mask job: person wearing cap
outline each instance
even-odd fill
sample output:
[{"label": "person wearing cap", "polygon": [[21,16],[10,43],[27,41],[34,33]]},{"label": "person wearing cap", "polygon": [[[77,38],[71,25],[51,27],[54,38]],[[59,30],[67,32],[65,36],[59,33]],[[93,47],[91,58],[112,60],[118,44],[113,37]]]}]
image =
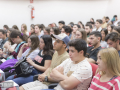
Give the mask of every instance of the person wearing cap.
[{"label": "person wearing cap", "polygon": [[57,35],[52,34],[51,36],[54,38],[55,38],[54,46],[53,48],[55,51],[54,55],[53,55],[51,64],[50,66],[43,74],[39,75],[38,76],[38,80],[36,81],[25,84],[23,84],[22,87],[21,85],[19,89],[22,90],[34,90],[47,89],[49,84],[58,82],[56,81],[50,77],[50,74],[53,69],[59,65],[65,60],[69,58],[69,56],[67,52],[66,53],[66,48],[69,41],[69,37],[64,33]]}]

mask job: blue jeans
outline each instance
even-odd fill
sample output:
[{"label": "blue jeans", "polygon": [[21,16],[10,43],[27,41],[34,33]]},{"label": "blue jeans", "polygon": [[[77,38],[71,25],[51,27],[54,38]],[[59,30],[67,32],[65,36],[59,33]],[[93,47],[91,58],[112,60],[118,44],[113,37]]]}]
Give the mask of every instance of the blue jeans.
[{"label": "blue jeans", "polygon": [[20,77],[14,78],[15,75],[12,75],[7,78],[6,81],[8,80],[12,80],[19,85],[25,84],[26,83],[34,81],[33,80],[34,75],[38,74],[42,74],[43,73],[35,69],[33,69],[33,71],[30,76],[26,77]]}]

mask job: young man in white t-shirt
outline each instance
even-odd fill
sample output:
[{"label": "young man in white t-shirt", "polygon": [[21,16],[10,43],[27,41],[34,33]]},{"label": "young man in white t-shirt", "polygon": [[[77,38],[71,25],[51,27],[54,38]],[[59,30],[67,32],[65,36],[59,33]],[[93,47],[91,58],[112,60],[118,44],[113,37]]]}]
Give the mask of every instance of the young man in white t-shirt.
[{"label": "young man in white t-shirt", "polygon": [[85,56],[87,49],[87,44],[84,40],[80,39],[74,39],[69,42],[69,55],[70,57],[71,58],[67,59],[54,69],[53,68],[51,75],[50,73],[51,78],[55,79],[54,80],[59,82],[59,84],[53,89],[58,90],[87,90],[90,84],[92,77],[92,68],[90,64],[85,57]]}]

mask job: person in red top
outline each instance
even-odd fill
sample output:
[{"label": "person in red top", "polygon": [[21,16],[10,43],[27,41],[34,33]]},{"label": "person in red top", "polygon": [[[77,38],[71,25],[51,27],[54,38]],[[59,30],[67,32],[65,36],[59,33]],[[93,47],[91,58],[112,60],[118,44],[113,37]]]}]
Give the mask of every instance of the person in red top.
[{"label": "person in red top", "polygon": [[117,50],[113,48],[108,48],[104,49],[101,49],[99,52],[97,58],[98,56],[97,64],[98,62],[98,74],[95,76],[94,77],[88,90],[120,90],[120,64],[119,66],[120,62],[119,55]]}]

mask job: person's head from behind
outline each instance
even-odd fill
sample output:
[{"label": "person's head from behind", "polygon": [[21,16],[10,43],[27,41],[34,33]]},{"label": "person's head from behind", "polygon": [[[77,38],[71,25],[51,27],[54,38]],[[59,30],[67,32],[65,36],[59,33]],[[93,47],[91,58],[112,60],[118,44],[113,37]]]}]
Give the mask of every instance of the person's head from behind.
[{"label": "person's head from behind", "polygon": [[32,49],[30,50],[34,50],[39,47],[39,39],[37,35],[31,35],[28,39],[28,46]]},{"label": "person's head from behind", "polygon": [[40,47],[40,50],[43,50],[43,54],[48,54],[48,51],[53,50],[52,39],[50,35],[43,35],[42,37],[41,35],[40,41],[40,45],[39,43]]},{"label": "person's head from behind", "polygon": [[18,30],[20,29],[16,26],[18,25],[13,25],[12,28]]},{"label": "person's head from behind", "polygon": [[92,33],[92,24],[88,23],[85,25],[85,30],[88,36],[90,33],[91,31]]},{"label": "person's head from behind", "polygon": [[63,26],[61,32],[62,33],[64,33],[69,36],[71,34],[72,30],[69,26]]},{"label": "person's head from behind", "polygon": [[52,34],[52,37],[55,38],[54,46],[53,49],[57,51],[65,50],[67,46],[69,41],[69,37],[64,33],[60,33],[62,34],[56,35]]},{"label": "person's head from behind", "polygon": [[87,35],[84,29],[78,29],[76,32],[76,39],[82,39],[86,41],[87,41]]},{"label": "person's head from behind", "polygon": [[52,28],[48,27],[45,27],[44,30],[44,35],[50,35],[50,29]]},{"label": "person's head from behind", "polygon": [[50,30],[50,35],[53,34],[57,35],[60,34],[60,31],[58,27],[52,27]]},{"label": "person's head from behind", "polygon": [[116,32],[120,34],[120,26],[115,26],[112,31],[112,32]]},{"label": "person's head from behind", "polygon": [[106,18],[105,15],[102,19],[102,23],[106,23]]},{"label": "person's head from behind", "polygon": [[11,42],[18,44],[22,42],[22,41],[26,41],[27,43],[28,38],[26,34],[24,34],[17,30],[13,30],[10,34],[9,38],[13,41]]},{"label": "person's head from behind", "polygon": [[120,76],[120,64],[119,66],[120,60],[119,55],[117,50],[113,48],[104,48],[106,49],[101,49],[98,53],[97,57],[98,57],[97,61],[98,65],[98,69],[99,69],[101,75],[105,74],[107,72],[113,75],[114,76]]},{"label": "person's head from behind", "polygon": [[3,40],[6,38],[7,32],[6,30],[0,29],[0,39],[4,39]]},{"label": "person's head from behind", "polygon": [[109,46],[110,47],[114,47],[116,50],[119,46],[120,35],[118,33],[114,32],[113,32],[109,34],[108,34],[105,39],[105,40]]},{"label": "person's head from behind", "polygon": [[98,31],[95,31],[91,32],[89,37],[89,41],[92,46],[96,46],[96,45],[100,44],[100,42],[102,38],[101,33]]},{"label": "person's head from behind", "polygon": [[108,33],[111,33],[113,31],[114,25],[112,24],[108,24],[107,30],[108,28]]},{"label": "person's head from behind", "polygon": [[58,22],[59,26],[60,31],[65,24],[65,22],[64,21],[60,21]]},{"label": "person's head from behind", "polygon": [[73,33],[77,33],[76,32],[80,27],[81,29],[80,25],[76,24],[74,24],[73,29]]},{"label": "person's head from behind", "polygon": [[21,32],[26,33],[27,31],[27,25],[26,24],[22,24],[21,27]]},{"label": "person's head from behind", "polygon": [[101,27],[102,21],[101,19],[97,19],[95,24],[97,29],[100,27]]},{"label": "person's head from behind", "polygon": [[71,59],[71,60],[77,63],[79,59],[80,58],[84,57],[86,55],[87,49],[87,44],[84,40],[80,39],[74,39],[72,40],[68,43],[69,47],[69,55]]},{"label": "person's head from behind", "polygon": [[101,31],[102,40],[105,40],[106,35],[108,34],[108,30],[105,28],[104,27]]},{"label": "person's head from behind", "polygon": [[3,28],[4,30],[8,30],[9,29],[8,25],[4,25]]},{"label": "person's head from behind", "polygon": [[30,32],[31,36],[33,34],[35,34],[35,25],[33,24],[31,24],[30,28]]}]

